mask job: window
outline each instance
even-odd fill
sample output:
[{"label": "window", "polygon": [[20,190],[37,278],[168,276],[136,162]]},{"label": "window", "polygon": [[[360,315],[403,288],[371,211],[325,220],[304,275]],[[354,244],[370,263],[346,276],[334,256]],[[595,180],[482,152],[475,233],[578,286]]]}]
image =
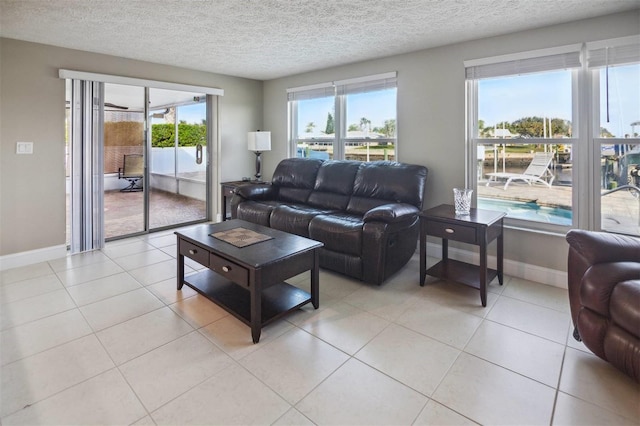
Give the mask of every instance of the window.
[{"label": "window", "polygon": [[594,145],[599,148],[599,157],[600,171],[595,174],[599,177],[598,188],[600,195],[600,218],[599,223],[602,230],[627,234],[640,235],[640,66],[640,46],[636,37],[617,40],[587,44],[587,64],[592,82],[594,111],[593,124]]},{"label": "window", "polygon": [[291,156],[333,159],[350,159],[363,161],[392,160],[396,159],[396,72],[385,74],[296,88],[288,89],[289,108]]},{"label": "window", "polygon": [[477,207],[506,211],[509,225],[534,229],[564,232],[570,227],[609,231],[640,236],[640,73],[640,36],[624,39],[564,47],[466,62],[468,109],[467,185],[476,189]]},{"label": "window", "polygon": [[548,228],[571,226],[573,214],[573,176],[571,164],[572,147],[575,141],[574,116],[574,83],[580,63],[578,46],[572,46],[567,51],[526,58],[520,58],[492,63],[467,66],[468,93],[475,101],[470,107],[470,140],[476,157],[473,163],[475,180],[471,184],[476,187],[477,207],[505,211],[511,220],[527,224],[536,223]]}]

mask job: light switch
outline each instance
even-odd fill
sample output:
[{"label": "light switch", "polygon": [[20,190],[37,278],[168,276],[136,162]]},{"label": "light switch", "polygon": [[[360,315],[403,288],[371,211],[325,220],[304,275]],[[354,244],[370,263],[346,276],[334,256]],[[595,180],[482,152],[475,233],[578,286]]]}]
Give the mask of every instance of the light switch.
[{"label": "light switch", "polygon": [[17,142],[16,151],[17,154],[33,154],[33,142]]}]

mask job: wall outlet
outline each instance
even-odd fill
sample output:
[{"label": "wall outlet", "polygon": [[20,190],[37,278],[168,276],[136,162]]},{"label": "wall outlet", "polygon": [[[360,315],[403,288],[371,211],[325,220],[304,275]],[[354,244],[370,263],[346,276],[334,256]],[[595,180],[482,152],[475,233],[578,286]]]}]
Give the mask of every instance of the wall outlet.
[{"label": "wall outlet", "polygon": [[17,142],[16,145],[16,154],[33,154],[33,142]]}]

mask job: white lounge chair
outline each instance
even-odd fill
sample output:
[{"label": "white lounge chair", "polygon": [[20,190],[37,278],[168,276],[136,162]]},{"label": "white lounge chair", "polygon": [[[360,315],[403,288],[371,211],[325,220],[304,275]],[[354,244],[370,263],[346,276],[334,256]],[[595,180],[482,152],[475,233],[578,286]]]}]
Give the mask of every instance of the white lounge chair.
[{"label": "white lounge chair", "polygon": [[[503,172],[487,173],[494,181],[498,179],[507,179],[504,187],[505,191],[513,180],[522,180],[526,182],[530,185],[534,182],[538,182],[543,184],[550,188],[555,177],[550,168],[554,156],[554,152],[537,152],[524,172],[520,173],[509,173]],[[485,185],[488,186],[492,181],[490,178]]]}]

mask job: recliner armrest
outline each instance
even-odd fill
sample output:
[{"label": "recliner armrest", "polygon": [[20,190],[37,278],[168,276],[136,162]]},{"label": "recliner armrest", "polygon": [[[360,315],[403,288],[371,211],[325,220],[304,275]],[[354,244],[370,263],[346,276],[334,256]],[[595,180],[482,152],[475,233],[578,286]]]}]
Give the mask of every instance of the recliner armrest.
[{"label": "recliner armrest", "polygon": [[267,184],[252,184],[250,185],[246,185],[240,186],[235,190],[235,194],[245,199],[250,200],[267,200],[275,198],[276,194],[276,189],[274,186]]},{"label": "recliner armrest", "polygon": [[415,216],[419,212],[418,208],[410,204],[402,203],[394,203],[392,204],[387,204],[376,207],[366,212],[363,217],[364,222],[380,221],[388,223],[393,223],[402,221]]},{"label": "recliner armrest", "polygon": [[588,269],[582,279],[580,290],[580,299],[581,305],[599,313],[599,314],[607,317],[611,317],[610,308],[610,301],[612,292],[617,285],[624,281],[637,280],[640,276],[640,263],[632,262],[612,262],[610,263],[603,263],[595,265]]},{"label": "recliner armrest", "polygon": [[640,262],[640,238],[603,232],[597,232],[573,229],[566,234],[566,239],[572,248],[591,264],[610,262]]}]

